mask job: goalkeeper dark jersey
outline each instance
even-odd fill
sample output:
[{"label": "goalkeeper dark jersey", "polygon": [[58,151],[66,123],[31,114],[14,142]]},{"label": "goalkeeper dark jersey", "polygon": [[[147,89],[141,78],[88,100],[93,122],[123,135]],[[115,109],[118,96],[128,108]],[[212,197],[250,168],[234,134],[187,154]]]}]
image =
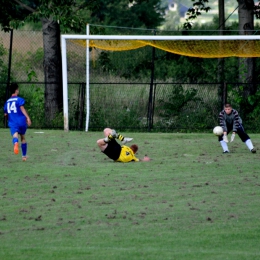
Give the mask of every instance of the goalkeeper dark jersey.
[{"label": "goalkeeper dark jersey", "polygon": [[242,121],[237,111],[238,110],[232,109],[232,111],[230,114],[226,114],[225,110],[222,110],[219,114],[219,123],[221,127],[222,127],[224,132],[231,132],[229,131],[237,132],[237,129],[242,125]]}]

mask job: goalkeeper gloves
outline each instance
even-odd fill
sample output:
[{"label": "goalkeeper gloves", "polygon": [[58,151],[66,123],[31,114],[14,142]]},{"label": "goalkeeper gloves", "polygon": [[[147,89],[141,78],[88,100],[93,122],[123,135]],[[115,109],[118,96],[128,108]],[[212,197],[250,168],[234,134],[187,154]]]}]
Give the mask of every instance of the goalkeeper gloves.
[{"label": "goalkeeper gloves", "polygon": [[223,139],[227,144],[228,142],[227,134],[224,134]]},{"label": "goalkeeper gloves", "polygon": [[235,138],[235,133],[232,133],[230,142],[233,142]]}]

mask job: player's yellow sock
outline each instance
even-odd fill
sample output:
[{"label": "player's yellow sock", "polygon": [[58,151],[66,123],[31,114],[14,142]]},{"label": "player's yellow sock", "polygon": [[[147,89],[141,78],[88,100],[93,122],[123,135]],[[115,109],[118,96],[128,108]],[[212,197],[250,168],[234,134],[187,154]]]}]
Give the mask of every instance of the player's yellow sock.
[{"label": "player's yellow sock", "polygon": [[108,136],[109,141],[110,140],[114,139],[114,138],[110,133]]},{"label": "player's yellow sock", "polygon": [[123,141],[124,140],[124,136],[120,134],[118,134],[117,139],[120,139],[118,140]]},{"label": "player's yellow sock", "polygon": [[104,141],[107,143],[115,138],[110,134],[108,136],[104,138]]}]

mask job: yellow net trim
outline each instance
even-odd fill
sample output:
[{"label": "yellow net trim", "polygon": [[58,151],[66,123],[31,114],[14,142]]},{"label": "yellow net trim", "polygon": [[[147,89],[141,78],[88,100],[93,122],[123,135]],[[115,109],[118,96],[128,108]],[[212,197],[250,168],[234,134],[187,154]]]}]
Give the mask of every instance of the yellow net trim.
[{"label": "yellow net trim", "polygon": [[[240,57],[260,57],[260,40],[193,40],[172,40],[170,41],[156,40],[95,40],[89,40],[89,47],[110,51],[125,51],[132,50],[140,48],[147,46],[152,46],[159,49],[169,52],[185,56],[197,57],[202,58],[216,58],[233,57],[231,56]],[[86,46],[86,40],[69,40],[82,46]]]}]

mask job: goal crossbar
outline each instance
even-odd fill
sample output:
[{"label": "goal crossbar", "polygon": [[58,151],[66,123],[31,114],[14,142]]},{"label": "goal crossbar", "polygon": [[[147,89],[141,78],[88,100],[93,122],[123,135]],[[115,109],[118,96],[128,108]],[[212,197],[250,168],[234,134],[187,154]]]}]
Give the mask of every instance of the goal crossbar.
[{"label": "goal crossbar", "polygon": [[186,40],[184,41],[191,40],[260,40],[260,35],[219,35],[209,36],[205,35],[199,36],[160,36],[152,35],[154,36],[140,35],[61,35],[61,39],[72,39],[93,40],[171,40],[169,41],[178,40]]}]

